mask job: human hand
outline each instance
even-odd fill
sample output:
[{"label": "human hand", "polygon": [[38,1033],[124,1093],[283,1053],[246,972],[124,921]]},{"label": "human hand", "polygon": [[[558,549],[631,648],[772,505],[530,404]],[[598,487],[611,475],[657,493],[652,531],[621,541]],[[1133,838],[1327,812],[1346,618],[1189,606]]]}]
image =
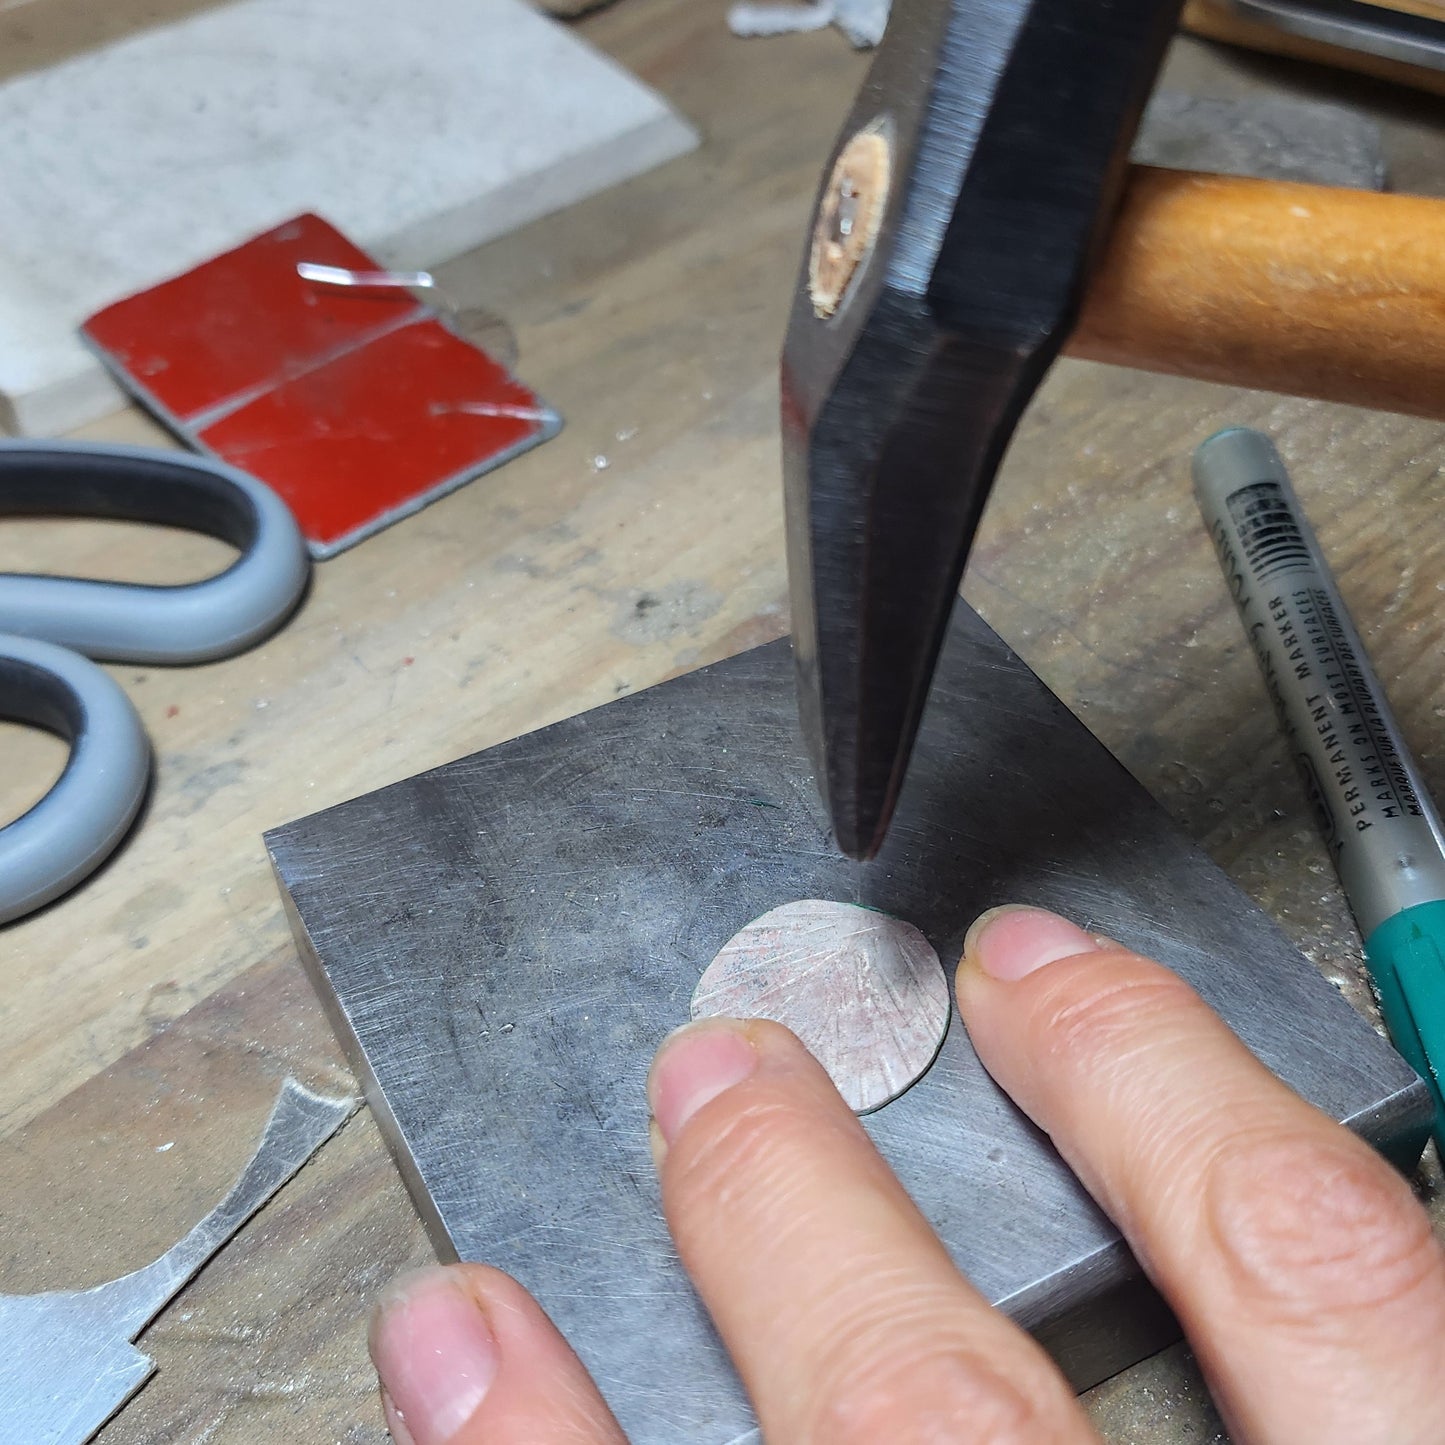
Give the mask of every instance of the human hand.
[{"label": "human hand", "polygon": [[[987,913],[971,930],[955,986],[972,1042],[992,1075],[1043,1130],[1118,1227],[1184,1327],[1234,1439],[1254,1445],[1438,1445],[1445,1440],[1445,1257],[1408,1185],[1366,1146],[1272,1077],[1188,986],[1167,970],[1038,909]],[[1066,1445],[1098,1439],[1070,1389],[1040,1348],[969,1286],[816,1062],[787,1030],[767,1022],[705,1020],[672,1034],[655,1058],[648,1086],[664,1207],[678,1250],[742,1376],[768,1442],[810,1445]],[[379,1305],[370,1337],[389,1426],[401,1445],[623,1445],[623,1437],[591,1379],[537,1304],[510,1278],[480,1265],[425,1269],[398,1281]]]}]

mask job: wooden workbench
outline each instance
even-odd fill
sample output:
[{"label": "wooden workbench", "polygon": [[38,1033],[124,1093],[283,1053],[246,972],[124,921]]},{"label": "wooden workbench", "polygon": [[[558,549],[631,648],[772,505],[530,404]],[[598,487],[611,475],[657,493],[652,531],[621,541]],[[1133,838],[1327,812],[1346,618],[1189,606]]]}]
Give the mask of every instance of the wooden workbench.
[{"label": "wooden workbench", "polygon": [[[0,935],[0,1290],[80,1285],[116,1274],[160,1252],[221,1194],[251,1147],[282,1072],[344,1088],[347,1076],[298,968],[259,836],[264,829],[781,634],[787,626],[774,383],[783,317],[817,170],[865,62],[832,33],[745,43],[726,35],[721,5],[626,0],[582,23],[583,32],[666,93],[705,133],[701,152],[442,268],[448,291],[503,312],[517,333],[522,371],[568,418],[561,437],[319,569],[305,607],[283,633],[240,659],[188,670],[117,668],[157,747],[157,783],[142,825],[113,862],[75,895]],[[1445,796],[1445,429],[1441,425],[1064,362],[1030,410],[1004,469],[964,590],[978,608],[1357,1005],[1367,1007],[1357,936],[1308,817],[1190,499],[1186,461],[1193,445],[1224,422],[1259,424],[1277,437],[1436,794]],[[430,1255],[370,1118],[362,1113],[143,1338],[161,1372],[101,1437],[106,1441],[382,1441],[363,1331],[368,1301],[393,1271]],[[225,548],[180,534],[162,556],[153,535],[119,525],[3,523],[0,568],[181,581],[224,562]],[[1223,1438],[1179,1349],[1093,1392],[1090,1408],[1111,1440],[1177,1445]],[[1397,184],[1445,191],[1441,105],[1352,82],[1349,90],[1383,117]],[[1171,83],[1222,96],[1280,82],[1306,94],[1339,93],[1332,77],[1187,45],[1171,58]],[[0,724],[0,817],[14,816],[43,792],[64,761],[58,743]],[[53,35],[18,31],[6,15],[7,68],[58,52]],[[94,438],[156,440],[144,419],[128,413],[86,430]]]}]

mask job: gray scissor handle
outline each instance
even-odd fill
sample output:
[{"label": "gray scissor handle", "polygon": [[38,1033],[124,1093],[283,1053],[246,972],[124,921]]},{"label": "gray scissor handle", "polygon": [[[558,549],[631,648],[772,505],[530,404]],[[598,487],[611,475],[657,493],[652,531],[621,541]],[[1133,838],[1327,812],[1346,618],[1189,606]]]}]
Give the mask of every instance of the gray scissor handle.
[{"label": "gray scissor handle", "polygon": [[123,837],[142,803],[149,777],[150,750],[135,710],[110,676],[85,658],[143,663],[196,663],[232,655],[271,633],[297,606],[309,574],[309,559],[297,525],[281,499],[247,474],[218,461],[158,449],[51,442],[0,442],[0,515],[86,516],[179,526],[219,537],[242,553],[223,573],[193,584],[158,586],[22,574],[0,573],[0,716],[55,732],[72,745],[68,766],[50,792],[18,820],[0,830],[0,923],[18,917],[68,890],[99,865]]},{"label": "gray scissor handle", "polygon": [[64,647],[8,634],[0,634],[0,716],[57,733],[71,745],[69,760],[59,780],[33,808],[0,831],[0,924],[36,909],[80,882],[110,854],[129,828],[145,795],[151,755],[140,719],[123,691],[102,668]]},{"label": "gray scissor handle", "polygon": [[158,586],[19,574],[0,574],[0,630],[59,643],[97,659],[149,663],[198,663],[226,656],[253,644],[280,625],[299,600],[310,570],[305,544],[287,506],[259,481],[222,462],[159,449],[53,442],[0,442],[0,515],[88,516],[179,526],[218,537],[237,547],[242,555],[219,575],[190,585]]}]

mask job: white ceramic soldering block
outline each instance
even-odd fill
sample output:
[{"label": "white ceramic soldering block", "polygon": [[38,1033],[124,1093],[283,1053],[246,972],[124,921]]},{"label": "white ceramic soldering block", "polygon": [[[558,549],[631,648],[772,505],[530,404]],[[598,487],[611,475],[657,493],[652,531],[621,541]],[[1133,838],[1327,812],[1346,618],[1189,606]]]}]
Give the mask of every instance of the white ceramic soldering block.
[{"label": "white ceramic soldering block", "polygon": [[171,276],[301,211],[319,212],[369,251],[398,266],[430,266],[694,148],[697,134],[658,95],[599,52],[518,0],[239,0],[0,84],[0,422],[29,435],[61,431],[117,406],[121,395],[76,336],[76,325],[100,307]]}]

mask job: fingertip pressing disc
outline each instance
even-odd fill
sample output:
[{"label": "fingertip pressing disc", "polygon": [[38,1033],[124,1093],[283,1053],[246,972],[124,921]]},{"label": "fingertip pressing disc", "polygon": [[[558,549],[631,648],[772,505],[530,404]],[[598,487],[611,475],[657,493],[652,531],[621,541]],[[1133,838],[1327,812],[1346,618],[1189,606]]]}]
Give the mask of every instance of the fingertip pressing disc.
[{"label": "fingertip pressing disc", "polygon": [[860,1114],[875,1110],[903,1093],[927,1071],[946,1036],[950,1014],[949,990],[938,956],[919,929],[896,918],[858,905],[813,899],[787,903],[760,916],[729,939],[700,978],[690,1005],[693,1019],[716,1016],[771,1019],[791,1029],[828,1072],[848,1105]]}]

